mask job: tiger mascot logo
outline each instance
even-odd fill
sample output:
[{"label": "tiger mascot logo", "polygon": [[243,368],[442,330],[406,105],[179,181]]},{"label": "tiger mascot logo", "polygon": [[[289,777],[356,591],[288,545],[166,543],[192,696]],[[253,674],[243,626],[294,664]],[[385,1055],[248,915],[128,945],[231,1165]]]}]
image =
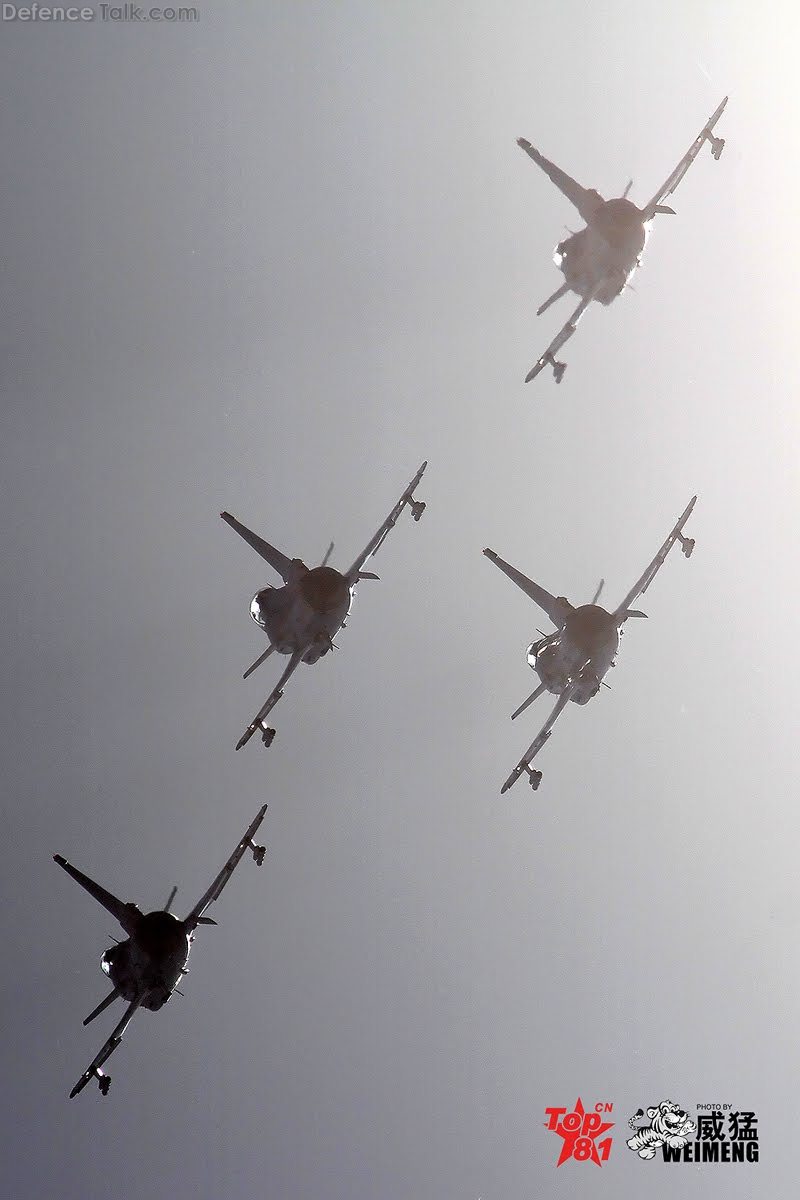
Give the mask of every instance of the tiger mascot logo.
[{"label": "tiger mascot logo", "polygon": [[665,1144],[678,1148],[684,1146],[691,1140],[690,1135],[696,1131],[696,1123],[689,1118],[686,1112],[670,1101],[663,1101],[656,1107],[648,1107],[646,1115],[641,1108],[629,1119],[629,1127],[635,1131],[634,1136],[627,1140],[627,1146],[641,1158],[647,1160],[655,1157],[656,1150]]}]

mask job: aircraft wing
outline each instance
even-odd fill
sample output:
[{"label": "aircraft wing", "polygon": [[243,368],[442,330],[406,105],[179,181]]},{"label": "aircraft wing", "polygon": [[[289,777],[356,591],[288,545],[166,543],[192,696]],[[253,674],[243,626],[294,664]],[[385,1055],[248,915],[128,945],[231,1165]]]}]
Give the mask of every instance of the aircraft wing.
[{"label": "aircraft wing", "polygon": [[534,788],[538,787],[539,778],[530,771],[530,764],[545,744],[551,735],[552,729],[559,716],[569,702],[575,687],[574,681],[568,685],[558,698],[557,702],[547,720],[534,741],[525,753],[506,780],[501,789],[501,794],[505,793],[518,779],[523,772],[527,772],[531,777],[531,782]]},{"label": "aircraft wing", "polygon": [[497,555],[493,550],[487,548],[482,552],[491,561],[546,613],[550,620],[558,629],[562,628],[567,617],[574,607],[563,597],[555,597]]},{"label": "aircraft wing", "polygon": [[726,106],[728,99],[727,95],[703,128],[679,163],[642,211],[646,219],[653,218],[662,200],[674,192],[699,153],[705,141],[711,142],[713,156],[718,159],[724,145],[724,139],[712,138],[712,132]]},{"label": "aircraft wing", "polygon": [[420,467],[413,479],[403,493],[384,522],[376,532],[367,545],[350,567],[345,576],[350,586],[357,582],[362,568],[369,557],[376,553],[390,531],[396,523],[402,511],[407,504],[411,504],[414,519],[418,520],[424,510],[425,504],[414,500],[413,493],[420,481],[427,466],[427,460]]},{"label": "aircraft wing", "polygon": [[534,162],[544,171],[559,190],[576,208],[585,222],[590,223],[599,208],[604,202],[603,198],[596,190],[584,188],[563,170],[546,158],[524,138],[518,138],[517,143]]},{"label": "aircraft wing", "polygon": [[676,541],[681,541],[685,555],[689,557],[695,543],[690,539],[684,539],[682,531],[696,503],[697,496],[693,496],[678,521],[657,553],[635,585],[626,596],[616,611],[615,616],[619,619],[624,618],[626,611],[635,600],[646,591],[662,566],[670,550]]},{"label": "aircraft wing", "polygon": [[219,897],[242,857],[249,848],[253,848],[253,839],[264,818],[267,808],[266,803],[260,810],[213,883],[200,899],[185,919],[185,924],[187,932],[191,933],[200,922],[206,909]]},{"label": "aircraft wing", "polygon": [[270,746],[275,730],[267,730],[263,723],[265,718],[283,696],[283,688],[290,677],[298,667],[309,647],[305,645],[291,655],[290,660],[282,675],[269,697],[249,725],[239,740],[236,746],[237,751],[245,746],[257,729],[260,729],[264,737],[264,746]]},{"label": "aircraft wing", "polygon": [[124,1032],[141,1003],[141,998],[137,997],[128,1007],[124,1015],[92,1062],[77,1082],[70,1093],[70,1098],[76,1097],[93,1077],[97,1078],[102,1092],[106,1093],[110,1085],[110,1078],[100,1069],[121,1042]]},{"label": "aircraft wing", "polygon": [[135,926],[141,914],[136,905],[123,902],[67,861],[63,856],[56,854],[53,860],[59,865],[117,920],[126,932],[131,936],[135,931]]},{"label": "aircraft wing", "polygon": [[282,578],[286,584],[294,574],[296,566],[295,562],[247,528],[226,511],[219,514],[223,520],[243,538]]},{"label": "aircraft wing", "polygon": [[567,364],[556,360],[555,355],[574,334],[581,318],[594,297],[590,295],[582,298],[580,302],[544,353],[537,361],[525,377],[525,383],[532,381],[541,371],[546,366],[551,366],[557,383],[561,382]]}]

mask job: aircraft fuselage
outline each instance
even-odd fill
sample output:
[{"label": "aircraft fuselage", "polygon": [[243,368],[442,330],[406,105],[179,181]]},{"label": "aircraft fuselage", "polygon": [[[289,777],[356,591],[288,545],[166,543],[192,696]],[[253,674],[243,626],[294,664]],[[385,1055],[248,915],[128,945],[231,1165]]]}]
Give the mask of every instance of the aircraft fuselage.
[{"label": "aircraft fuselage", "polygon": [[168,1001],[183,973],[190,952],[191,940],[182,921],[165,911],[157,911],[141,916],[135,935],[108,949],[102,957],[101,968],[114,984],[123,998],[129,1002],[140,996],[142,1007],[157,1011]]},{"label": "aircraft fuselage", "polygon": [[562,272],[570,289],[585,299],[592,298],[605,305],[610,304],[624,289],[640,263],[642,254],[651,228],[651,222],[643,220],[641,211],[631,202],[623,198],[616,198],[604,202],[588,226],[559,243],[554,254],[554,261]]},{"label": "aircraft fuselage", "polygon": [[255,594],[250,607],[251,616],[264,631],[272,644],[279,653],[289,655],[305,646],[309,647],[302,660],[307,663],[313,663],[330,650],[333,638],[342,627],[350,610],[355,590],[341,573],[328,566],[320,566],[307,571],[281,588],[268,587]]},{"label": "aircraft fuselage", "polygon": [[571,699],[578,704],[585,704],[596,694],[606,673],[614,665],[620,638],[616,618],[597,605],[584,605],[573,610],[559,631],[531,645],[528,651],[528,661],[548,691],[559,696],[569,684],[579,681]]}]

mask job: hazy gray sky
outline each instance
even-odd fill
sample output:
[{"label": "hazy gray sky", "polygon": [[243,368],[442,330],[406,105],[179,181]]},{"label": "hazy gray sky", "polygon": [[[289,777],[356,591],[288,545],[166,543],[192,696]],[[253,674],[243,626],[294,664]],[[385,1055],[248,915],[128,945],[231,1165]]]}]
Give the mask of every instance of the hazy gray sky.
[{"label": "hazy gray sky", "polygon": [[[0,25],[2,479],[6,630],[3,747],[6,805],[0,886],[6,936],[3,1020],[6,1110],[3,1195],[64,1200],[267,1197],[284,1200],[518,1200],[532,1195],[634,1197],[723,1197],[790,1194],[798,994],[796,536],[798,522],[796,49],[800,22],[792,6],[736,3],[284,3],[201,5],[198,25]],[[550,254],[575,214],[513,142],[523,134],[589,186],[648,199],[726,92],[723,159],[701,155],[651,238],[635,292],[584,319],[563,385],[521,382],[569,308],[533,315],[560,280]],[[296,675],[277,712],[274,748],[232,748],[279,673],[274,659],[245,683],[240,675],[265,644],[247,612],[252,592],[275,577],[218,519],[225,507],[286,551],[316,562],[334,537],[334,565],[347,566],[426,456],[425,520],[400,523],[375,560],[382,582],[362,586],[338,653]],[[672,557],[642,604],[651,619],[628,629],[610,692],[566,713],[543,755],[541,791],[498,789],[549,709],[543,701],[512,726],[509,715],[534,685],[523,652],[544,616],[479,554],[487,544],[555,592],[582,602],[605,575],[609,603],[619,603],[695,491],[694,558]],[[123,897],[155,908],[178,883],[177,912],[187,912],[266,798],[264,870],[244,861],[194,948],[185,998],[135,1020],[113,1061],[111,1096],[66,1095],[112,1026],[111,1016],[80,1027],[106,987],[98,967],[111,919],[52,864],[57,850]],[[686,1106],[717,1099],[760,1114],[763,1159],[757,1167],[673,1167],[636,1161],[624,1145],[627,1115],[668,1096]],[[582,1098],[615,1102],[615,1146],[608,1166],[554,1165],[558,1148],[542,1110]]]}]

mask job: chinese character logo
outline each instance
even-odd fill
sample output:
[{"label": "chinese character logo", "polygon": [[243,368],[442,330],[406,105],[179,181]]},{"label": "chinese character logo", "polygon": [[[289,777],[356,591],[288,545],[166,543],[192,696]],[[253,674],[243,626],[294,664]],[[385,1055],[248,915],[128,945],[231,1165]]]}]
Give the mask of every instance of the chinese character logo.
[{"label": "chinese character logo", "polygon": [[698,1128],[695,1152],[690,1161],[701,1162],[758,1162],[759,1153],[757,1118],[753,1111],[728,1111],[727,1116],[727,1131],[725,1127],[726,1114],[713,1106],[709,1112],[698,1115]]},{"label": "chinese character logo", "polygon": [[745,1142],[754,1143],[758,1141],[757,1118],[753,1111],[746,1112],[731,1112],[728,1117],[729,1129],[729,1137],[732,1142]]},{"label": "chinese character logo", "polygon": [[635,1131],[634,1136],[627,1140],[627,1146],[645,1160],[654,1158],[657,1149],[665,1145],[675,1148],[683,1147],[691,1140],[689,1136],[695,1132],[696,1125],[679,1106],[669,1101],[663,1101],[656,1107],[648,1107],[646,1115],[641,1108],[629,1119],[629,1127]]},{"label": "chinese character logo", "polygon": [[625,1144],[643,1160],[654,1159],[659,1149],[664,1163],[738,1163],[759,1161],[758,1120],[753,1111],[731,1111],[731,1104],[698,1104],[698,1115],[696,1121],[689,1117],[686,1111],[667,1100],[644,1111],[640,1108],[628,1122],[634,1134]]},{"label": "chinese character logo", "polygon": [[609,1136],[598,1142],[599,1137],[613,1127],[613,1122],[604,1121],[600,1114],[611,1112],[614,1106],[609,1103],[597,1103],[593,1111],[586,1111],[579,1097],[572,1112],[563,1107],[551,1107],[544,1109],[548,1119],[545,1123],[546,1128],[564,1139],[556,1166],[560,1166],[571,1157],[579,1162],[592,1162],[599,1166],[609,1158],[613,1138]]}]

